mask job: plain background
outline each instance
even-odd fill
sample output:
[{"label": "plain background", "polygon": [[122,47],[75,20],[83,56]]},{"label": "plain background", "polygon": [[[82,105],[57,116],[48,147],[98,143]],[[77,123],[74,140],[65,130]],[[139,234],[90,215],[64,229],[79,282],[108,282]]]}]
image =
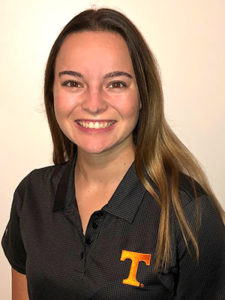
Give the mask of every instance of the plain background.
[{"label": "plain background", "polygon": [[[126,14],[137,26],[141,31],[149,44],[159,63],[165,97],[165,111],[168,122],[180,138],[195,155],[200,162],[207,175],[216,195],[225,208],[225,183],[224,179],[225,163],[225,35],[225,0],[200,0],[196,1],[184,0],[134,0],[77,1],[73,0],[56,1],[52,0],[10,0],[6,1],[0,0],[0,18],[1,22],[0,33],[0,79],[1,107],[0,114],[1,130],[0,219],[0,233],[1,237],[8,220],[13,192],[22,178],[33,169],[52,164],[51,159],[52,145],[43,105],[43,75],[48,54],[55,39],[65,24],[77,13],[94,5],[114,8]],[[0,250],[0,298],[6,300],[10,299],[10,269],[2,250]]]}]

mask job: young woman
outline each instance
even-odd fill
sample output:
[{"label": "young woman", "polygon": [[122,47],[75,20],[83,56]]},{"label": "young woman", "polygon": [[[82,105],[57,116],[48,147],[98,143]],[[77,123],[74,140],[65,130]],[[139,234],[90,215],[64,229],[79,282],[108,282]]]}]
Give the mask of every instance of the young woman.
[{"label": "young woman", "polygon": [[163,98],[160,81],[153,56],[137,28],[121,13],[109,9],[86,10],[69,22],[54,43],[47,64],[45,76],[45,104],[54,146],[53,160],[56,165],[32,171],[16,189],[9,222],[2,241],[3,248],[12,267],[13,299],[51,300],[92,299],[210,299],[218,300],[225,298],[225,233],[222,210],[209,187],[204,175],[193,157],[171,130],[165,120],[163,110]]}]

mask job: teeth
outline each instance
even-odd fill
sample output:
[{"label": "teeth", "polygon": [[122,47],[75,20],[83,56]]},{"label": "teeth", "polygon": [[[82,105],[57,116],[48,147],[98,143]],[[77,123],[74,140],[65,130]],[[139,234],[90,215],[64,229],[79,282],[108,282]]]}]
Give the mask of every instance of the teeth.
[{"label": "teeth", "polygon": [[114,121],[108,122],[92,122],[78,121],[79,125],[80,125],[85,128],[98,129],[106,128],[110,126],[114,123]]}]

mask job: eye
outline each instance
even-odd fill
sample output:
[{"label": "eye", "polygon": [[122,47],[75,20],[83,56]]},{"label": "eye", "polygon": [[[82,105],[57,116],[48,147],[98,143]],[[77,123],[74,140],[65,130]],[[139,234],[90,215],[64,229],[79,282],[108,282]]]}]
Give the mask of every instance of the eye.
[{"label": "eye", "polygon": [[108,88],[114,88],[119,89],[127,87],[127,84],[125,82],[119,81],[116,81],[112,82],[108,84]]},{"label": "eye", "polygon": [[74,88],[82,88],[83,86],[83,84],[77,81],[69,80],[68,80],[64,82],[63,81],[62,86],[64,86]]}]

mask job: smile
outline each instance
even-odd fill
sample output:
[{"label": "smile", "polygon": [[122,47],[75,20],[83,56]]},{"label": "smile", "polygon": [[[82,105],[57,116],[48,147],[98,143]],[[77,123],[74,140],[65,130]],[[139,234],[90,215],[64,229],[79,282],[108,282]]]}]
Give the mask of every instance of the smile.
[{"label": "smile", "polygon": [[115,123],[117,121],[83,121],[80,120],[76,121],[79,125],[85,128],[96,129],[104,129],[109,127]]}]

